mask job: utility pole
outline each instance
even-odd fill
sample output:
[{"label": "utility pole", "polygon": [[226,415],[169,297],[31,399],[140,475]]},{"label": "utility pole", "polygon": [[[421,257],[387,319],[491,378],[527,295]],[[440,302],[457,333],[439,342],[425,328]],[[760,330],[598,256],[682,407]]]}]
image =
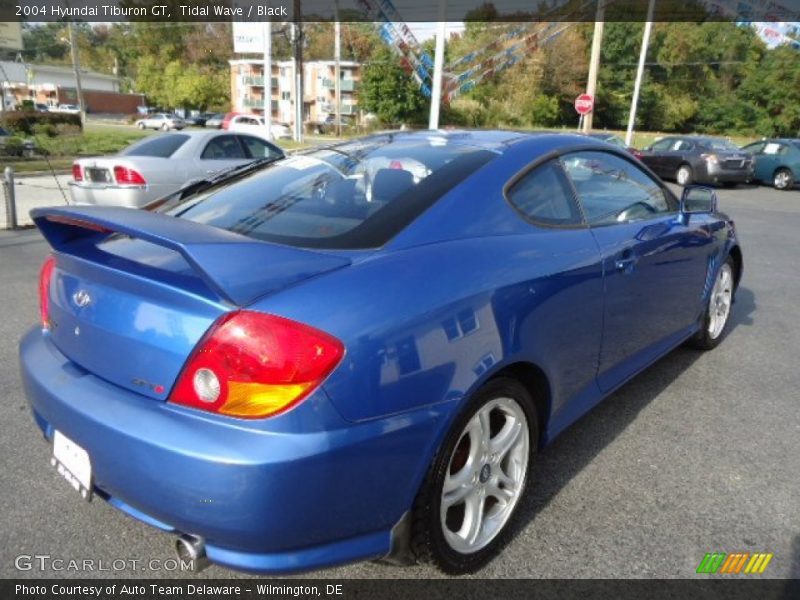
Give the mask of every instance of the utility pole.
[{"label": "utility pole", "polygon": [[338,7],[338,0],[335,4],[335,31],[334,54],[335,66],[334,70],[335,82],[335,110],[336,114],[335,127],[336,137],[341,136],[341,122],[342,118],[341,105],[341,68],[340,64],[341,56],[341,24],[339,20]]},{"label": "utility pole", "polygon": [[264,101],[264,118],[266,139],[271,141],[272,99],[272,87],[271,83],[272,79],[271,75],[272,71],[271,66],[271,34],[272,24],[270,20],[263,23],[263,55]]},{"label": "utility pole", "polygon": [[626,145],[630,147],[632,144],[633,132],[641,85],[643,78],[644,70],[652,26],[655,0],[649,0],[647,19],[645,24],[642,43],[635,82],[627,129],[625,140]]},{"label": "utility pole", "polygon": [[440,107],[442,95],[442,80],[444,56],[444,47],[446,31],[446,0],[439,0],[439,18],[438,27],[435,44],[434,69],[431,94],[431,103],[429,119],[429,129],[434,130],[439,128]]},{"label": "utility pole", "polygon": [[[592,44],[587,89],[586,93],[592,96],[593,100],[595,100],[600,57],[604,25],[604,0],[598,0]],[[589,133],[592,129],[594,109],[585,115],[583,119],[583,133]]]},{"label": "utility pole", "polygon": [[293,5],[294,21],[292,30],[293,32],[293,57],[295,73],[295,140],[302,143],[303,135],[304,100],[303,53],[303,38],[301,0],[293,0]]},{"label": "utility pole", "polygon": [[73,23],[69,20],[68,25],[69,42],[74,73],[75,74],[77,98],[80,112],[80,116],[82,125],[85,125],[86,121],[86,112],[81,82],[79,56],[77,44],[75,39]]}]

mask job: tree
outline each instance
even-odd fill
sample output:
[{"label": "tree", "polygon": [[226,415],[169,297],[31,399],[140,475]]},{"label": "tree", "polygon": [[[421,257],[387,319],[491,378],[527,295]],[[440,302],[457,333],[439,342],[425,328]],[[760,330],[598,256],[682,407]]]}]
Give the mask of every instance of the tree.
[{"label": "tree", "polygon": [[366,110],[375,113],[382,122],[391,125],[421,119],[423,110],[429,102],[422,94],[414,79],[401,68],[398,58],[387,48],[381,48],[363,69],[360,88],[358,94],[360,106]]}]

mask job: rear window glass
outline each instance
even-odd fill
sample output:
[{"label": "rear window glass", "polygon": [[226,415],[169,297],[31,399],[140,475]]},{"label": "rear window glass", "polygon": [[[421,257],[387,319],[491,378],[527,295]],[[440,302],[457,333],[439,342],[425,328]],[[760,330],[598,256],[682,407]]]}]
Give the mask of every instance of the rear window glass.
[{"label": "rear window glass", "polygon": [[440,197],[497,154],[467,145],[448,142],[442,138],[395,141],[387,136],[342,144],[301,154],[282,160],[237,181],[217,187],[177,203],[169,203],[160,209],[167,213],[232,231],[261,240],[303,247],[332,248],[368,248],[382,245],[397,233]]},{"label": "rear window glass", "polygon": [[734,144],[726,140],[704,140],[701,145],[705,148],[718,151],[738,151],[741,149]]},{"label": "rear window glass", "polygon": [[132,145],[121,152],[120,155],[131,156],[143,156],[167,158],[171,156],[188,140],[190,136],[183,134],[162,134],[149,137]]}]

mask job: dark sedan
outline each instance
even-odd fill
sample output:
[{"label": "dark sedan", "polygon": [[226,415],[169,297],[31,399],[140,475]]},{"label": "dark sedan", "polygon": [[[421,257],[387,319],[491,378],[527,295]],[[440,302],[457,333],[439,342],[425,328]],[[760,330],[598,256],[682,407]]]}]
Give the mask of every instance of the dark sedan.
[{"label": "dark sedan", "polygon": [[716,138],[693,136],[670,136],[657,141],[640,152],[639,158],[663,179],[674,179],[679,185],[688,185],[696,182],[712,184],[734,184],[750,182],[754,177],[754,161],[750,155],[730,142]]}]

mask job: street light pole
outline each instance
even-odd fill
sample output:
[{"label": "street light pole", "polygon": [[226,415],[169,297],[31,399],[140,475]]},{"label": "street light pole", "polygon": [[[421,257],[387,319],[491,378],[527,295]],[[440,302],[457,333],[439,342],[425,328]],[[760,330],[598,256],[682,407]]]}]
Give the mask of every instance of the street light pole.
[{"label": "street light pole", "polygon": [[75,39],[73,23],[70,21],[68,24],[69,42],[74,73],[75,74],[77,98],[80,112],[81,124],[85,126],[86,120],[86,109],[83,95],[80,72],[79,54],[77,44]]},{"label": "street light pole", "polygon": [[263,23],[264,30],[263,35],[263,51],[264,55],[263,59],[264,97],[264,108],[263,106],[266,139],[271,140],[272,101],[271,70],[271,34],[272,24],[270,20]]},{"label": "street light pole", "polygon": [[434,130],[439,128],[440,109],[442,94],[442,82],[444,55],[444,49],[446,30],[446,0],[439,0],[439,19],[435,45],[434,70],[431,94],[431,103],[429,119],[429,129]]},{"label": "street light pole", "polygon": [[630,147],[632,144],[633,132],[641,85],[643,77],[646,58],[652,26],[655,0],[649,0],[647,19],[645,24],[642,43],[635,82],[628,123],[625,140],[625,144]]}]

